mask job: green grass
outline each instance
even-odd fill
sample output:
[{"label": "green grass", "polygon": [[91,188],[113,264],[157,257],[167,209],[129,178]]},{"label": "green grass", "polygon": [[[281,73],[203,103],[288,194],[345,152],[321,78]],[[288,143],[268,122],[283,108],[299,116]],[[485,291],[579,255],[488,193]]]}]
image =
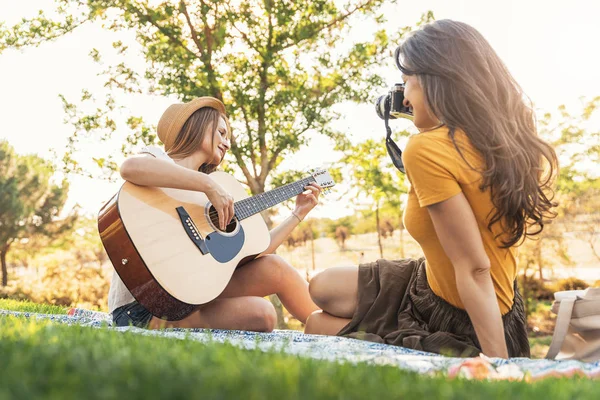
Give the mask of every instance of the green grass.
[{"label": "green grass", "polygon": [[552,335],[545,335],[547,336],[531,337],[529,338],[531,353],[531,358],[536,358],[540,359],[545,358],[551,343],[552,339]]},{"label": "green grass", "polygon": [[[222,344],[203,344],[192,341],[153,337],[78,326],[69,326],[12,317],[0,317],[0,399],[24,398],[87,399],[137,398],[210,399],[364,399],[370,398],[487,399],[569,399],[600,398],[600,386],[597,381],[578,379],[547,380],[529,384],[522,382],[481,382],[461,380],[447,380],[444,376],[429,377],[400,370],[394,367],[340,364],[296,357],[275,352],[248,351]],[[6,308],[6,303],[0,301],[0,308]]]},{"label": "green grass", "polygon": [[42,304],[37,304],[25,301],[20,301],[8,299],[0,299],[0,309],[16,311],[25,312],[31,312],[49,314],[67,314],[68,308],[58,306]]}]

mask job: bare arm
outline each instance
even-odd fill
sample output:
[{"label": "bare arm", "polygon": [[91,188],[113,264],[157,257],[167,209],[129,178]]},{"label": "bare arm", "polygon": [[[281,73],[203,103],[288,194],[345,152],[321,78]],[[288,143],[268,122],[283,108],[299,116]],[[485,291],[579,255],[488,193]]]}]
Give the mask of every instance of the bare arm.
[{"label": "bare arm", "polygon": [[490,262],[484,249],[481,237],[473,211],[463,193],[459,194],[447,200],[427,207],[440,242],[446,254],[453,264],[458,292],[469,316],[473,324],[484,354],[491,357],[508,358],[508,354],[501,315],[490,273]]},{"label": "bare arm", "polygon": [[318,202],[318,198],[322,188],[314,183],[306,187],[309,193],[305,192],[297,197],[296,203],[296,207],[293,213],[280,224],[270,231],[271,239],[270,246],[261,254],[270,254],[274,252],[289,235],[293,230],[306,216]]},{"label": "bare arm", "polygon": [[162,187],[205,192],[209,191],[213,182],[208,175],[194,170],[183,167],[169,161],[156,158],[150,155],[144,156],[135,156],[124,161],[120,169],[120,173],[122,178],[137,185],[146,186]]},{"label": "bare arm", "polygon": [[146,156],[137,156],[125,160],[120,169],[120,173],[123,179],[141,186],[150,186],[199,191],[205,193],[215,208],[219,216],[219,222],[222,230],[234,216],[234,204],[232,196],[206,174],[187,168],[181,166],[174,163],[148,155]]},{"label": "bare arm", "polygon": [[269,247],[261,254],[272,254],[291,233],[300,222],[300,220],[293,215],[291,215],[277,226],[270,231],[271,240]]}]

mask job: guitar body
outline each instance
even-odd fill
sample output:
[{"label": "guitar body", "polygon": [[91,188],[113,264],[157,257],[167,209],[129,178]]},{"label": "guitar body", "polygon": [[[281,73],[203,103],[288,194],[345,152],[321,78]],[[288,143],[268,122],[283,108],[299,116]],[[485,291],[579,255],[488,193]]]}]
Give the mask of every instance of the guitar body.
[{"label": "guitar body", "polygon": [[[212,301],[224,290],[238,266],[253,259],[270,245],[270,233],[260,214],[253,215],[240,221],[236,219],[223,232],[216,228],[210,217],[210,205],[205,193],[175,189],[138,186],[127,181],[119,191],[99,212],[98,227],[101,239],[112,263],[121,279],[137,301],[155,316],[170,321],[181,320],[194,311],[198,306]],[[238,201],[249,197],[241,184],[232,176],[223,172],[214,172],[210,176]]]}]

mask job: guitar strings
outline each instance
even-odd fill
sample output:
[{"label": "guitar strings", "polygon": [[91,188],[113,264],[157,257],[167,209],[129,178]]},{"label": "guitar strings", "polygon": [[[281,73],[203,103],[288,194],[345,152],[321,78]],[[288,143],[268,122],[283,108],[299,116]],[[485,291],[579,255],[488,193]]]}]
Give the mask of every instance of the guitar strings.
[{"label": "guitar strings", "polygon": [[[213,212],[211,211],[210,210],[208,215],[212,223],[218,222],[218,220],[216,221],[213,220],[213,217],[217,217],[218,219],[218,213],[216,210]],[[253,197],[246,199],[239,200],[241,201],[239,202],[250,199]],[[293,185],[297,183],[291,183],[293,184],[289,184],[289,185]],[[286,185],[279,188],[280,189],[284,187],[288,185]],[[253,196],[254,197],[260,196],[260,193],[259,195]],[[213,204],[212,206],[211,204],[211,208],[214,208]],[[309,180],[310,183],[312,183],[312,180]],[[234,217],[235,215],[235,210],[234,212]],[[265,193],[261,194],[264,195]],[[278,189],[274,189],[277,190],[279,190]],[[305,178],[308,179],[310,178]],[[270,192],[265,192],[268,193]]]}]

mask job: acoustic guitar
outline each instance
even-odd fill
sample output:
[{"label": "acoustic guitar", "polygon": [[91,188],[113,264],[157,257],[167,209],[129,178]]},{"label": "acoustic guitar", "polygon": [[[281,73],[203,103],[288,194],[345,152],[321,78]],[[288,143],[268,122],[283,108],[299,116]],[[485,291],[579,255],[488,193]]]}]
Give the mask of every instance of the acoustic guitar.
[{"label": "acoustic guitar", "polygon": [[270,234],[260,212],[300,194],[308,184],[315,182],[325,189],[335,185],[327,170],[317,170],[311,176],[264,193],[250,197],[242,185],[232,176],[223,172],[214,172],[210,176],[234,197],[235,216],[224,230],[219,229],[218,214],[204,193],[200,192],[167,188],[139,186],[129,182],[124,183],[117,194],[102,207],[98,216],[98,229],[103,244],[118,275],[137,301],[156,317],[172,321],[181,320],[193,312],[198,306],[209,302],[217,297],[227,286],[236,268],[254,259],[269,247]]}]

